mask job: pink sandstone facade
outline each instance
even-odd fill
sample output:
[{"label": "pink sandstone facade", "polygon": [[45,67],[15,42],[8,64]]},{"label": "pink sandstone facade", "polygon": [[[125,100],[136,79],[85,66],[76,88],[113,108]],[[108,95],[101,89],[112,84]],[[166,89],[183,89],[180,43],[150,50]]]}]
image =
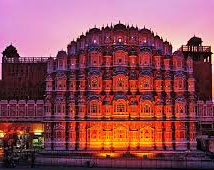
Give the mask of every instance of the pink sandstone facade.
[{"label": "pink sandstone facade", "polygon": [[177,151],[196,150],[196,123],[195,80],[193,76],[193,61],[191,57],[185,58],[181,52],[177,51],[172,54],[172,46],[166,41],[164,42],[158,35],[154,36],[152,32],[146,28],[140,29],[133,27],[128,27],[120,23],[112,27],[108,27],[100,29],[96,28],[91,29],[86,35],[81,35],[77,41],[72,41],[68,46],[67,52],[63,51],[59,51],[56,58],[50,58],[47,67],[46,87],[45,110],[44,121],[45,127],[45,150],[65,150],[84,151],[88,152],[95,151],[98,153],[104,151],[138,152],[159,150],[164,151]]}]

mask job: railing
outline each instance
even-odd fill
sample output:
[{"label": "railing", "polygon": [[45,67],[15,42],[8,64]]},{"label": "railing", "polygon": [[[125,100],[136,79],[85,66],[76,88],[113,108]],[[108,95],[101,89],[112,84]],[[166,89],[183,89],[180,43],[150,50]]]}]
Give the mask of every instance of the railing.
[{"label": "railing", "polygon": [[3,59],[3,63],[47,63],[47,62],[49,58],[50,57],[22,57],[18,58],[5,58]]},{"label": "railing", "polygon": [[194,46],[182,45],[181,47],[181,51],[186,52],[211,52],[211,46]]}]

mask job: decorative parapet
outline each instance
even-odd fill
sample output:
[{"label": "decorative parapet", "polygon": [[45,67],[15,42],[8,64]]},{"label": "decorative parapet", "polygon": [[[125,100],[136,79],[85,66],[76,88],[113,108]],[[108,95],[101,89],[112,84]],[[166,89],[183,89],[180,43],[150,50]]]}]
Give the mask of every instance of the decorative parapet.
[{"label": "decorative parapet", "polygon": [[211,101],[203,101],[199,100],[198,102],[197,100],[197,110],[196,117],[199,122],[210,122],[210,121],[214,122],[214,103]]},{"label": "decorative parapet", "polygon": [[39,122],[43,120],[44,110],[44,101],[42,100],[8,100],[0,100],[0,121],[6,122],[15,121],[39,121]]}]

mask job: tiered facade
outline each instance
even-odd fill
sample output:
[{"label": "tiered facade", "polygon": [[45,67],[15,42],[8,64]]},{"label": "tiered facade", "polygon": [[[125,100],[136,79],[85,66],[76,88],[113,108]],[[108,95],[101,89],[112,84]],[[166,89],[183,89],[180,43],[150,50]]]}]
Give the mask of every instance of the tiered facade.
[{"label": "tiered facade", "polygon": [[94,28],[79,38],[68,45],[67,52],[63,51],[59,51],[57,57],[48,60],[46,83],[45,114],[45,150],[66,150],[83,151],[92,152],[109,151],[136,152],[160,150],[162,151],[172,150],[177,151],[196,150],[196,139],[195,135],[196,131],[195,100],[195,80],[193,76],[193,61],[191,57],[185,59],[181,52],[177,51],[172,54],[172,47],[166,40],[165,42],[158,36],[146,28],[140,29],[119,24],[101,29]]}]

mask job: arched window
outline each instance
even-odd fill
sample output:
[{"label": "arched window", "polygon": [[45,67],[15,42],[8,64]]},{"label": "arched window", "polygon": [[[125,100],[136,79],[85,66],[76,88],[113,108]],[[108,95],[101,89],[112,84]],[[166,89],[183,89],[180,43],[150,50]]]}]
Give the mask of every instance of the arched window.
[{"label": "arched window", "polygon": [[118,113],[123,113],[127,112],[127,105],[126,101],[122,99],[118,99],[117,101],[114,101],[114,113],[115,111],[118,115]]},{"label": "arched window", "polygon": [[70,118],[74,118],[75,116],[76,109],[75,108],[75,103],[70,103],[69,106],[69,114]]},{"label": "arched window", "polygon": [[10,104],[10,116],[17,116],[16,113],[17,112],[16,109],[16,104]]},{"label": "arched window", "polygon": [[185,89],[185,85],[184,78],[182,77],[175,77],[174,84],[175,91],[180,90],[184,90]]},{"label": "arched window", "polygon": [[128,90],[128,79],[125,75],[121,74],[119,75],[118,75],[114,77],[113,78],[113,87],[114,85],[113,90],[116,91],[121,91]]},{"label": "arched window", "polygon": [[90,79],[90,85],[89,85],[92,90],[95,89],[99,89],[101,85],[101,83],[99,81],[99,77],[97,76],[92,76]]},{"label": "arched window", "polygon": [[146,104],[143,106],[143,108],[142,112],[147,114],[151,112],[151,108],[150,105]]},{"label": "arched window", "polygon": [[65,133],[64,129],[65,131],[65,127],[64,123],[56,123],[54,127],[54,137],[56,141],[58,141],[63,142],[65,139]]},{"label": "arched window", "polygon": [[128,53],[122,50],[119,50],[115,52],[113,57],[114,57],[113,61],[114,65],[123,65],[128,64]]},{"label": "arched window", "polygon": [[150,85],[150,83],[149,79],[144,79],[143,84],[143,88],[145,89],[149,89]]},{"label": "arched window", "polygon": [[143,101],[145,102],[141,102],[140,109],[140,113],[141,117],[148,117],[153,116],[154,112],[153,114],[153,105],[151,101]]},{"label": "arched window", "polygon": [[188,91],[194,91],[195,89],[195,81],[192,77],[192,79],[188,79]]},{"label": "arched window", "polygon": [[188,70],[192,70],[193,67],[193,63],[192,59],[188,59],[187,62],[187,68]]},{"label": "arched window", "polygon": [[101,103],[100,102],[96,100],[91,100],[93,101],[90,101],[88,109],[90,110],[88,110],[90,114],[91,112],[91,114],[96,116],[98,114],[101,112]]},{"label": "arched window", "polygon": [[152,78],[151,78],[148,76],[144,76],[140,78],[140,84],[139,82],[140,86],[139,89],[142,90],[151,90],[153,86]]},{"label": "arched window", "polygon": [[97,110],[97,106],[94,102],[92,105],[91,103],[91,113],[97,113],[98,109]]},{"label": "arched window", "polygon": [[116,112],[125,112],[125,105],[123,103],[119,103],[117,106]]},{"label": "arched window", "polygon": [[178,87],[180,90],[183,86],[183,82],[180,78],[178,81]]},{"label": "arched window", "polygon": [[149,127],[145,127],[141,129],[140,130],[140,143],[142,143],[143,141],[144,145],[151,145],[154,140],[154,129],[148,126]]},{"label": "arched window", "polygon": [[90,53],[90,62],[91,66],[98,66],[100,63],[100,55],[102,54],[98,53],[100,52],[94,51]]},{"label": "arched window", "polygon": [[150,66],[151,64],[151,57],[150,53],[146,52],[142,52],[144,53],[140,54],[140,65],[145,66]]},{"label": "arched window", "polygon": [[96,88],[98,86],[98,82],[97,79],[92,79],[92,83],[91,83],[93,88]]},{"label": "arched window", "polygon": [[1,104],[1,110],[0,115],[3,116],[8,116],[8,109],[7,104]]},{"label": "arched window", "polygon": [[58,64],[60,70],[61,69],[63,68],[63,60],[59,60],[58,63],[59,61],[59,66]]},{"label": "arched window", "polygon": [[60,113],[61,113],[62,109],[61,108],[61,104],[58,104],[56,107],[57,111],[55,112]]},{"label": "arched window", "polygon": [[121,76],[120,78],[119,76],[118,81],[117,83],[119,88],[122,88],[123,86],[123,82],[124,80]]},{"label": "arched window", "polygon": [[176,102],[175,107],[175,111],[176,117],[180,118],[178,117],[184,117],[186,112],[186,107],[185,103],[181,102]]},{"label": "arched window", "polygon": [[121,125],[120,125],[114,129],[113,132],[113,146],[116,148],[126,148],[128,145],[128,129],[125,127]]}]

